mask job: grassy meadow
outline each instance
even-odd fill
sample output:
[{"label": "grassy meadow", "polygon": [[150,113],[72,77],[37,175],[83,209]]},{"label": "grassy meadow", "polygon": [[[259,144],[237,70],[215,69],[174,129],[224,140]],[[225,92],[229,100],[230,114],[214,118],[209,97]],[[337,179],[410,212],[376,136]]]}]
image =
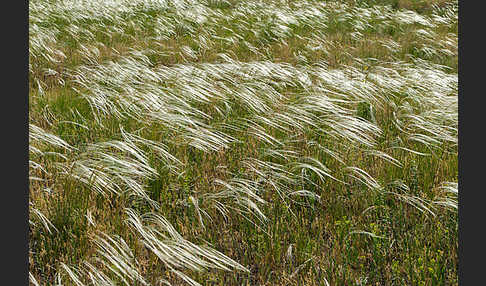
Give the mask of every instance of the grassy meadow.
[{"label": "grassy meadow", "polygon": [[458,1],[454,0],[347,0],[339,1],[289,0],[29,0],[29,280],[34,285],[458,285]]}]

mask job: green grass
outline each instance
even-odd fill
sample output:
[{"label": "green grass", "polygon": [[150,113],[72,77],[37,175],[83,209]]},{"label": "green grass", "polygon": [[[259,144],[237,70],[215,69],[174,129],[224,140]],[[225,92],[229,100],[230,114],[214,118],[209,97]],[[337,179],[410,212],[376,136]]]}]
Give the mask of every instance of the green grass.
[{"label": "green grass", "polygon": [[120,1],[112,2],[95,1],[87,8],[66,2],[36,0],[29,3],[29,29],[30,219],[29,264],[32,284],[51,285],[60,279],[64,285],[76,285],[76,278],[85,285],[157,285],[162,279],[174,285],[197,283],[212,285],[458,285],[457,188],[458,169],[457,146],[457,1],[206,1],[156,2]]}]

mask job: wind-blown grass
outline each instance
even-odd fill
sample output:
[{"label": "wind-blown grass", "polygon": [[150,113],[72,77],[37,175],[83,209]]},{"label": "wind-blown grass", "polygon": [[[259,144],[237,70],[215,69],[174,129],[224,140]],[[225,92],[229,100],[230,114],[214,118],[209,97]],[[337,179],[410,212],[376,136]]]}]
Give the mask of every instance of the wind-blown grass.
[{"label": "wind-blown grass", "polygon": [[180,285],[261,285],[421,284],[457,284],[457,150],[458,144],[457,1],[423,1],[421,5],[406,1],[388,1],[391,5],[378,5],[372,1],[325,2],[306,0],[284,3],[280,1],[52,1],[34,0],[29,2],[29,96],[30,266],[29,279],[33,285]]}]

